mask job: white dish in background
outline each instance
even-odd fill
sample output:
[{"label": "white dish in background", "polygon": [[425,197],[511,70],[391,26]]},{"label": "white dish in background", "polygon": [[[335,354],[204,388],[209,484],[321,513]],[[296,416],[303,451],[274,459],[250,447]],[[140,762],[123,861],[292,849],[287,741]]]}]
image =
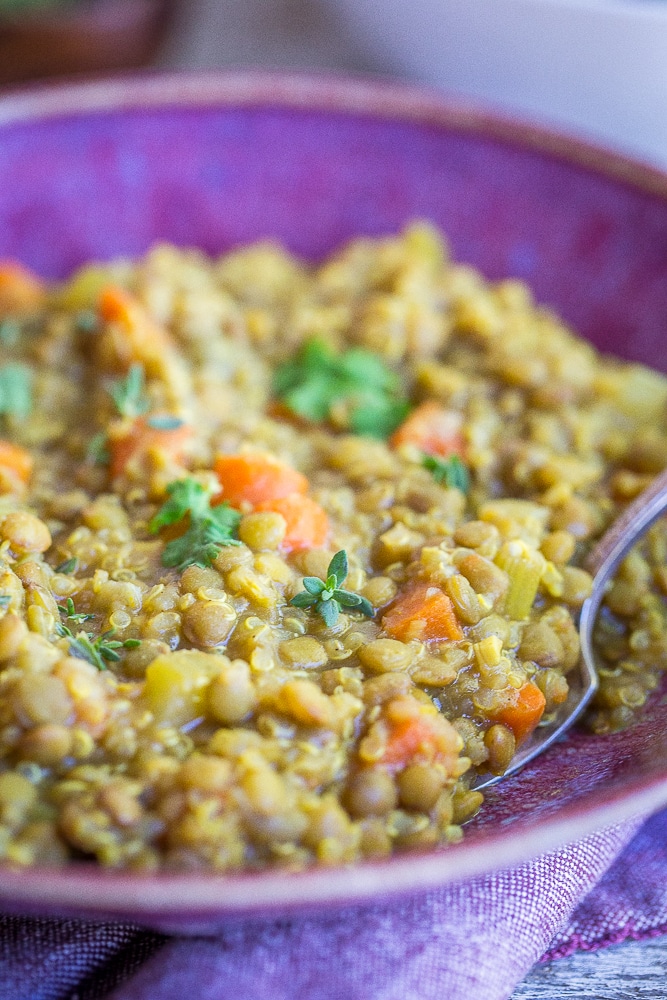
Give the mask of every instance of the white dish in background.
[{"label": "white dish in background", "polygon": [[405,75],[453,92],[489,101],[505,109],[546,120],[667,167],[667,0],[404,0],[326,0],[342,10],[359,48],[383,71]]}]

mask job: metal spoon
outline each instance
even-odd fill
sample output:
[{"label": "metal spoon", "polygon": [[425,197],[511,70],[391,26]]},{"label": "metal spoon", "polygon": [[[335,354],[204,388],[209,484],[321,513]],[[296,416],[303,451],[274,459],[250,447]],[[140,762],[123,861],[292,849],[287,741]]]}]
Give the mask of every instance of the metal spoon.
[{"label": "metal spoon", "polygon": [[483,776],[471,785],[479,791],[515,773],[527,763],[544,752],[565,734],[582,714],[598,687],[598,680],[595,655],[592,639],[595,621],[609,582],[623,559],[654,522],[667,511],[667,470],[664,470],[628,507],[605,533],[587,558],[586,567],[594,576],[591,595],[583,604],[579,620],[581,651],[579,684],[571,686],[568,698],[553,720],[537,729],[531,738],[518,752],[503,775]]}]

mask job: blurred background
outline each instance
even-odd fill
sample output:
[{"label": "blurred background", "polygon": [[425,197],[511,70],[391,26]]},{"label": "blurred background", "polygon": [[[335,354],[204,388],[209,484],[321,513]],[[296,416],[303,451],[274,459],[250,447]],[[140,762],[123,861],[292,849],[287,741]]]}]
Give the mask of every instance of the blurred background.
[{"label": "blurred background", "polygon": [[89,74],[140,66],[179,68],[248,67],[311,69],[380,74],[427,83],[456,96],[483,100],[501,109],[573,131],[667,168],[667,0],[259,0],[0,0],[0,87],[58,75]]}]

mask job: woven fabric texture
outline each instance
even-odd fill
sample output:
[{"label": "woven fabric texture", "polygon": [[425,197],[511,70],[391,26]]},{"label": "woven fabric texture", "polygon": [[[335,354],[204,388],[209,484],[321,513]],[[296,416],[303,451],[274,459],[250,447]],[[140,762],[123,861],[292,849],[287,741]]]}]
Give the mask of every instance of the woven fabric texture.
[{"label": "woven fabric texture", "polygon": [[11,917],[0,918],[0,1000],[170,1000],[191,994],[199,1000],[266,1000],[430,1000],[467,1000],[472,995],[491,1000],[505,1000],[539,957],[556,958],[580,948],[596,948],[627,938],[659,933],[667,929],[667,810],[640,827],[640,820],[597,833],[578,843],[514,868],[405,900],[296,919],[234,924],[216,938],[166,938],[133,926]]}]

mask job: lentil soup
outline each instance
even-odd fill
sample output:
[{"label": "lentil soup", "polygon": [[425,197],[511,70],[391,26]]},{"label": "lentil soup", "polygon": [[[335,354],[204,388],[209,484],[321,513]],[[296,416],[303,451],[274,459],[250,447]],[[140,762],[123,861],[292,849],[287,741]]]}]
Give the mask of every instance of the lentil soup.
[{"label": "lentil soup", "polygon": [[[601,356],[512,279],[489,285],[473,269],[452,262],[440,233],[416,223],[397,236],[352,242],[319,266],[310,267],[269,243],[210,258],[158,245],[141,261],[87,266],[62,285],[48,286],[15,263],[0,264],[0,857],[16,865],[61,865],[81,857],[132,870],[213,870],[337,863],[460,840],[461,826],[483,803],[474,777],[505,771],[519,745],[564,703],[580,657],[576,616],[592,585],[582,561],[599,534],[667,463],[667,379],[652,370]],[[666,660],[667,533],[660,523],[625,561],[606,598],[595,637],[603,675],[587,724],[600,733],[627,726],[657,684]]]}]

